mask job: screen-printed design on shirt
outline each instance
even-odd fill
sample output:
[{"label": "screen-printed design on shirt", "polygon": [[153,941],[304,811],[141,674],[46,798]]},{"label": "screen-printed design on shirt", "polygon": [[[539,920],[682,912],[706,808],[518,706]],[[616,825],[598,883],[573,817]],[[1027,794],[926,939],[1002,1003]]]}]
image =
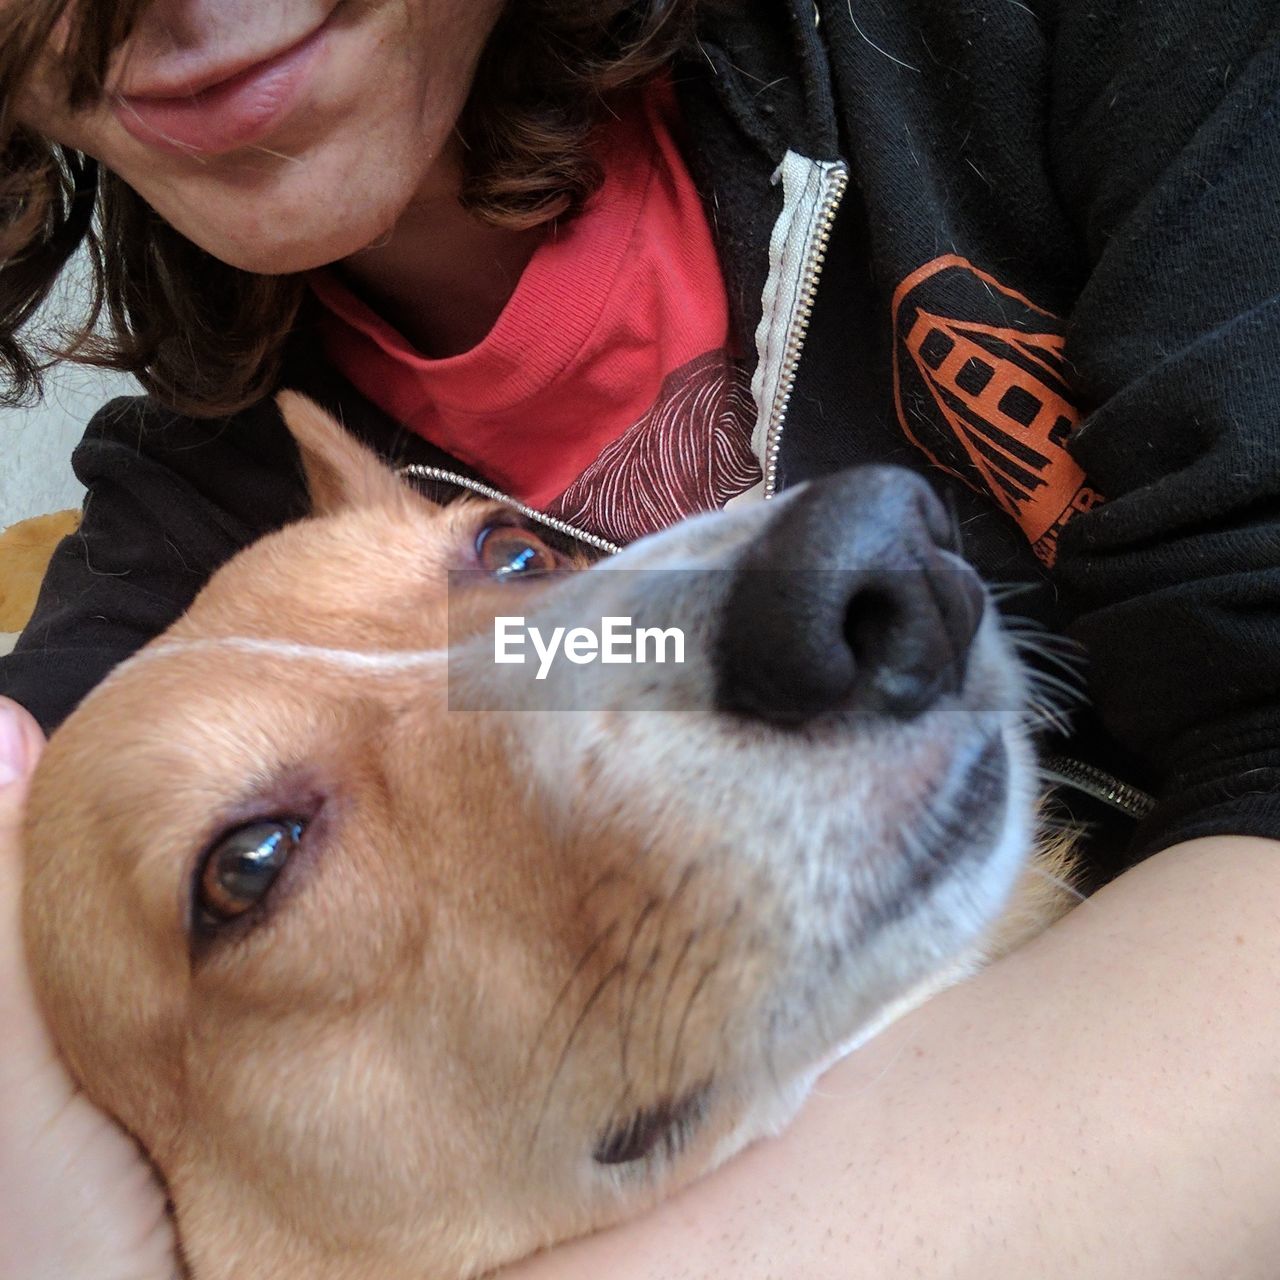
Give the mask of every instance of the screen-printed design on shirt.
[{"label": "screen-printed design on shirt", "polygon": [[691,514],[718,509],[759,482],[762,474],[750,443],[755,411],[748,380],[740,363],[719,349],[695,358],[668,375],[652,407],[639,421],[610,443],[548,509],[550,514],[624,544],[666,527]]},{"label": "screen-printed design on shirt", "polygon": [[988,493],[1019,523],[1042,563],[1053,566],[1060,531],[1073,516],[1103,501],[1065,447],[1080,418],[1066,374],[1063,321],[958,256],[943,256],[925,265],[902,282],[893,301],[895,398],[899,422],[906,434],[935,464]]}]

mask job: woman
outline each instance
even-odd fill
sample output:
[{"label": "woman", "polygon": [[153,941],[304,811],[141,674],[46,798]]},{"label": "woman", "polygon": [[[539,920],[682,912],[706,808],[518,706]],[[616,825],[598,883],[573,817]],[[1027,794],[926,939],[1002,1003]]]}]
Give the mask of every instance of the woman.
[{"label": "woman", "polygon": [[[160,0],[104,6],[0,0],[0,141],[6,144],[0,351],[19,387],[35,372],[20,329],[98,213],[109,362],[138,372],[152,399],[105,409],[76,458],[90,493],[83,536],[59,551],[36,620],[0,673],[0,687],[50,728],[117,662],[174,618],[221,560],[305,506],[290,446],[265,396],[280,384],[308,389],[385,452],[436,465],[446,491],[486,480],[596,542],[623,542],[684,514],[866,460],[926,471],[957,511],[969,556],[990,580],[1034,583],[1022,608],[1088,646],[1097,715],[1064,744],[1076,784],[1126,806],[1133,780],[1156,792],[1152,813],[1098,840],[1097,882],[1140,860],[1037,946],[933,1003],[839,1068],[780,1144],[757,1149],[647,1221],[528,1264],[527,1275],[874,1275],[895,1266],[960,1275],[1266,1274],[1276,1243],[1276,1155],[1252,1136],[1276,1127],[1278,1036],[1266,1013],[1279,893],[1273,840],[1280,835],[1280,540],[1275,420],[1280,364],[1276,20],[1266,5],[1227,17],[1188,0],[1153,24],[1086,5],[718,4],[468,0]],[[3,1204],[18,1206],[23,1274],[96,1274],[167,1274],[167,1228],[124,1143],[60,1078],[22,988],[14,926],[5,920],[7,1017]],[[5,711],[9,782],[0,798],[12,882],[23,780],[39,745],[34,725]],[[67,1191],[97,1214],[66,1224]]]}]

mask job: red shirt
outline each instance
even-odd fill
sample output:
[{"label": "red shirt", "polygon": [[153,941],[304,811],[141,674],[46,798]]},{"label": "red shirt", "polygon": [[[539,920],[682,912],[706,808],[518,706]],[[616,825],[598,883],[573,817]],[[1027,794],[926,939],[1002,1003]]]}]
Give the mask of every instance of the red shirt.
[{"label": "red shirt", "polygon": [[324,306],[322,332],[328,356],[364,395],[409,429],[429,439],[520,500],[615,541],[627,542],[697,511],[713,509],[757,483],[761,472],[749,444],[755,413],[746,376],[733,351],[723,279],[703,207],[673,139],[675,97],[668,84],[651,87],[600,139],[605,184],[578,218],[561,227],[537,249],[494,327],[480,344],[461,355],[435,360],[422,355],[328,271],[314,274],[311,287]]}]

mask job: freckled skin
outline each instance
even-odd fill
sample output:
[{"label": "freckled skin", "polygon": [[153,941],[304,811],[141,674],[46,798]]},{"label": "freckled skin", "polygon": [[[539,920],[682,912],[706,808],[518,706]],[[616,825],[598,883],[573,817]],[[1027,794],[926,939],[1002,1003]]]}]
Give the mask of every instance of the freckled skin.
[{"label": "freckled skin", "polygon": [[180,0],[156,0],[108,70],[108,88],[147,89],[149,80],[208,69],[212,49],[218,58],[271,56],[299,40],[330,18],[318,69],[308,80],[302,100],[276,132],[250,147],[213,157],[166,154],[128,135],[106,101],[72,114],[58,98],[49,61],[38,70],[18,111],[20,119],[56,141],[87,152],[121,177],[178,230],[209,253],[234,267],[265,274],[297,272],[349,257],[388,233],[412,203],[429,203],[457,189],[455,125],[470,87],[476,62],[501,10],[500,0],[345,0],[335,8],[333,0],[224,0],[216,5]]}]

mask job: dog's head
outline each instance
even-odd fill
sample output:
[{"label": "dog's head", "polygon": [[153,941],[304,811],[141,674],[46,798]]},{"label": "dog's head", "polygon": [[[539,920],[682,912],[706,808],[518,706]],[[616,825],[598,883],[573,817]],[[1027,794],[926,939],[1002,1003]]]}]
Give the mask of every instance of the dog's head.
[{"label": "dog's head", "polygon": [[[787,1119],[820,1066],[893,1007],[963,960],[1002,910],[1027,849],[1031,790],[1022,673],[978,582],[953,554],[933,497],[905,472],[859,471],[748,509],[691,521],[582,572],[500,504],[432,505],[411,492],[313,406],[295,398],[286,406],[306,463],[318,515],[250,547],[215,576],[185,618],[100,687],[52,739],[31,795],[25,925],[40,996],[70,1065],[88,1092],[139,1136],[168,1182],[195,1277],[464,1277],[623,1216]],[[495,665],[494,618],[515,616],[543,629],[608,617],[684,631],[684,662],[619,663],[588,678],[585,663]]]}]

